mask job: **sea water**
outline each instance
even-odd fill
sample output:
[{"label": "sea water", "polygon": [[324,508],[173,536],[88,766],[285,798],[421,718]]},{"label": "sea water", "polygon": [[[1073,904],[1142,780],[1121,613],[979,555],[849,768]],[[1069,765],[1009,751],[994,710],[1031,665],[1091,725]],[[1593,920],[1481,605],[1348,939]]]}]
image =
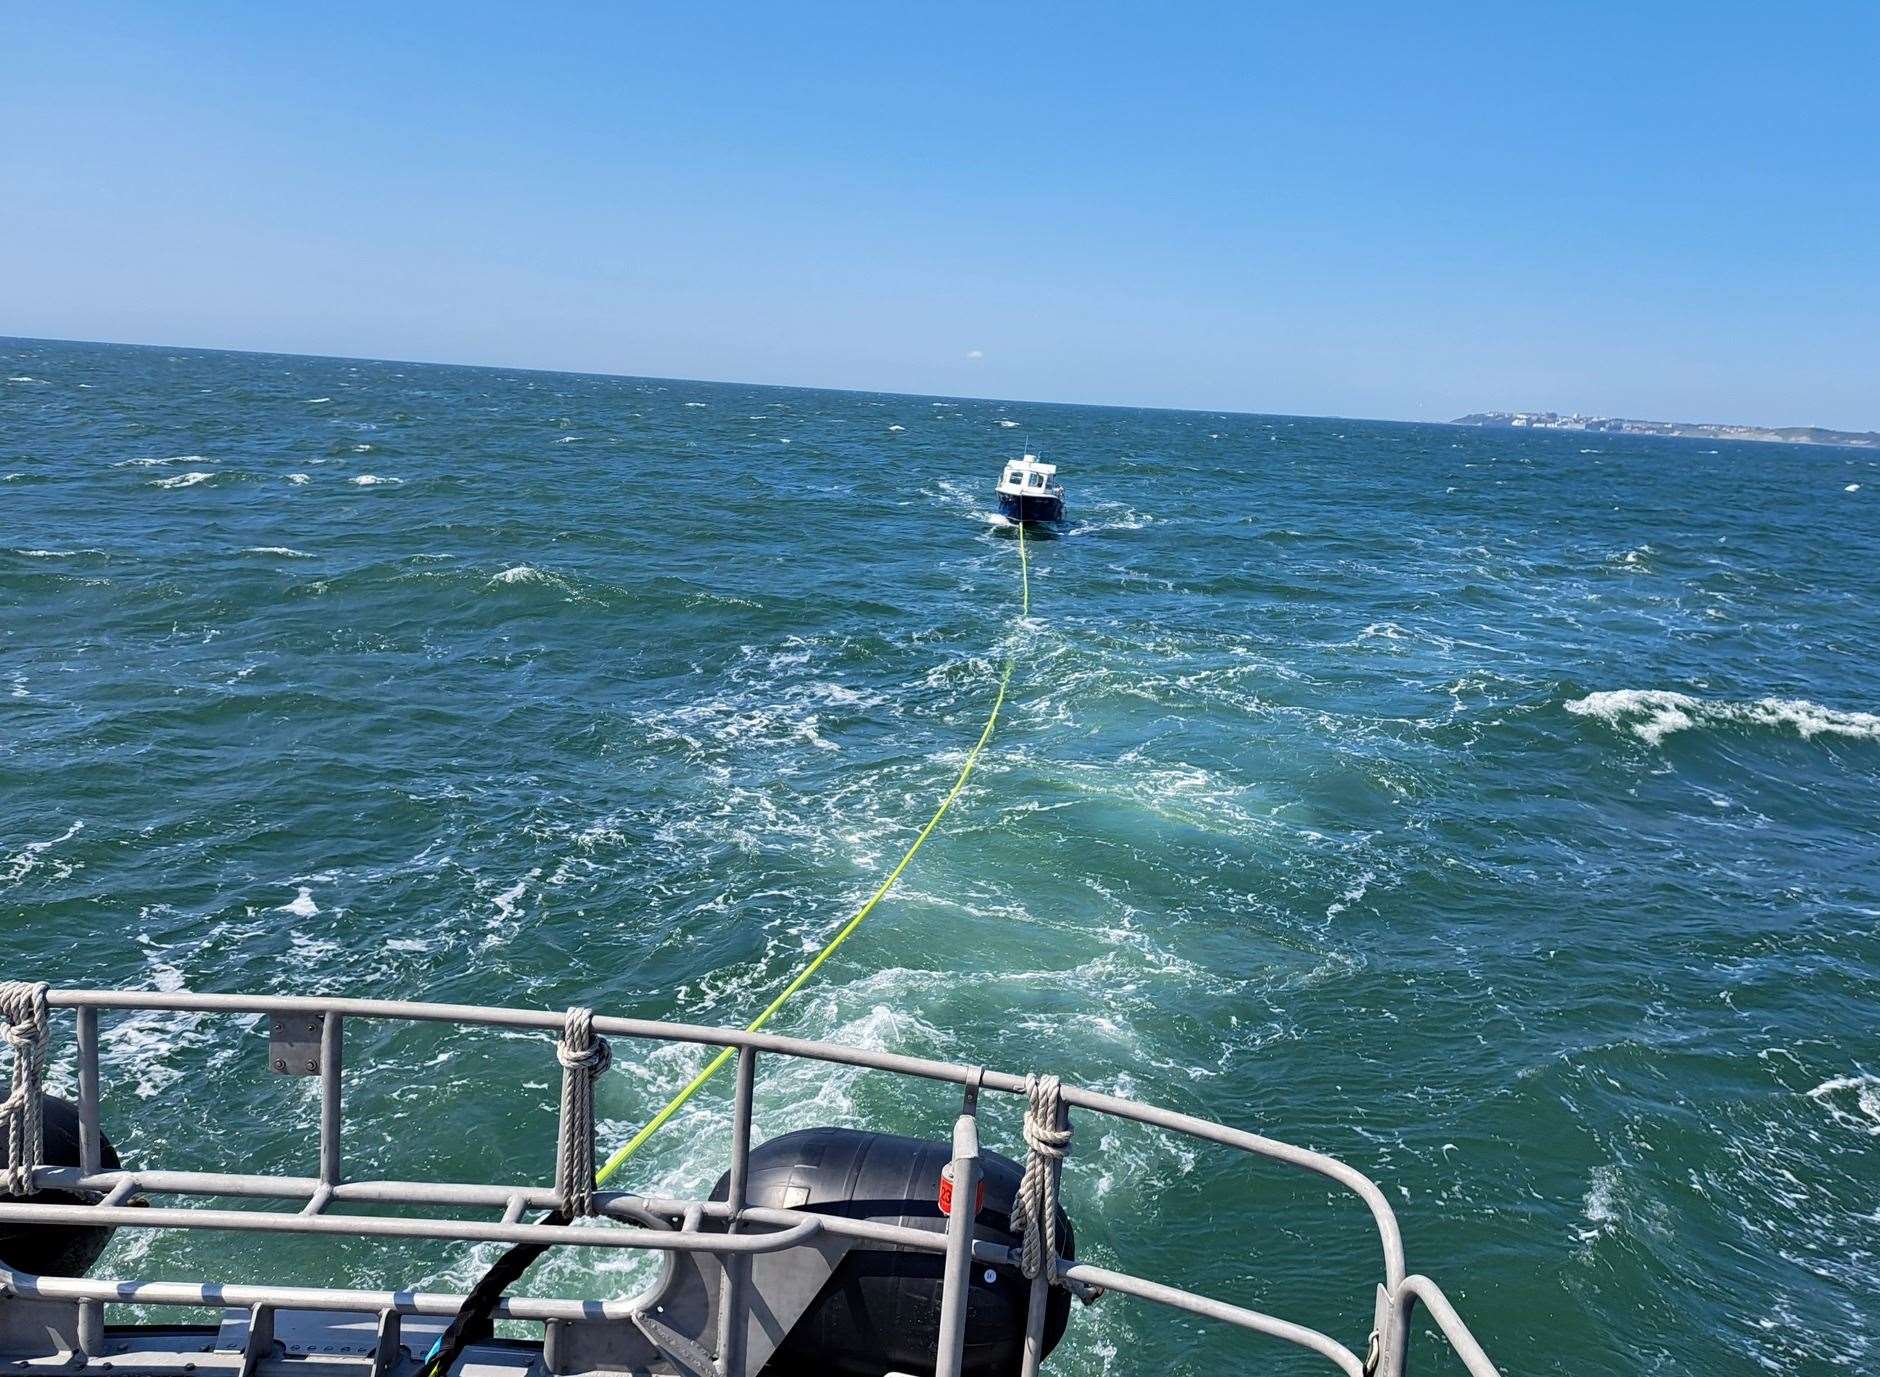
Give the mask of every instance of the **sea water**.
[{"label": "sea water", "polygon": [[[1437,1277],[1509,1373],[1826,1373],[1880,1368],[1880,625],[1874,606],[1880,456],[1843,450],[897,396],[309,358],[11,341],[0,344],[0,943],[6,975],[73,985],[467,1001],[742,1024],[854,909],[927,818],[981,728],[1005,654],[1019,657],[1006,717],[961,801],[888,902],[773,1025],[777,1032],[1078,1080],[1337,1154],[1385,1184],[1415,1269]],[[1316,1177],[1083,1115],[1064,1189],[1084,1256],[1324,1328],[1361,1351],[1381,1263],[1363,1209]],[[558,1074],[548,1038],[355,1023],[349,1031],[347,1159],[351,1174],[547,1182]],[[267,1074],[256,1021],[148,1014],[104,1019],[105,1122],[133,1164],[311,1171],[315,1085]],[[103,1268],[164,1278],[462,1286],[491,1250],[122,1231]],[[1311,1357],[1114,1297],[1074,1317],[1058,1373],[1321,1372]],[[756,1086],[759,1133],[841,1122],[945,1137],[955,1093],[772,1060]],[[1017,546],[986,519],[1013,433],[1062,470],[1072,524],[1030,544],[1033,614],[1017,620]],[[643,1191],[704,1191],[725,1163],[729,1076],[655,1138],[624,1179]],[[696,1050],[622,1045],[598,1093],[605,1145],[626,1139],[703,1061]],[[561,1252],[529,1276],[535,1294],[624,1293],[647,1275],[641,1259]],[[989,1146],[1020,1152],[1015,1104],[988,1109]],[[1458,1371],[1422,1326],[1412,1370]],[[54,1083],[71,1087],[69,1020],[61,1019]]]}]

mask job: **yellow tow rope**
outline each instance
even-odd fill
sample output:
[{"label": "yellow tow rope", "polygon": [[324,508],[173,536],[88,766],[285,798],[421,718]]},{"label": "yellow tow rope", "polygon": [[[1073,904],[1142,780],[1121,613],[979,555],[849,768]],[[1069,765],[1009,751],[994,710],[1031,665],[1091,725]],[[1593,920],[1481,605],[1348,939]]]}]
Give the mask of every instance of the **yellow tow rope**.
[{"label": "yellow tow rope", "polygon": [[[789,999],[799,992],[838,948],[858,929],[882,900],[936,828],[964,788],[996,726],[1015,666],[1015,648],[1006,658],[990,715],[948,793],[902,857],[860,908],[791,981],[746,1027],[747,1033],[761,1030]],[[632,1138],[609,1158],[596,1174],[596,1185],[605,1184],[626,1162],[735,1056],[737,1048],[725,1047]],[[1024,525],[1018,525],[1021,574],[1021,616],[1029,616],[1029,577]]]}]

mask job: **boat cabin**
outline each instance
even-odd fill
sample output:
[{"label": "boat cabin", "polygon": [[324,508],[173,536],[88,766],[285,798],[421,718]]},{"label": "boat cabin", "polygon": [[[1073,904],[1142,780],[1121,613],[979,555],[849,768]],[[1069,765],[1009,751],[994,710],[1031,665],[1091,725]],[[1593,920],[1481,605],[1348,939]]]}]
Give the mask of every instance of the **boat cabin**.
[{"label": "boat cabin", "polygon": [[1053,480],[1057,470],[1056,465],[1041,463],[1035,455],[1027,454],[1007,464],[998,486],[998,492],[1003,495],[1018,496],[1062,496],[1062,490]]}]

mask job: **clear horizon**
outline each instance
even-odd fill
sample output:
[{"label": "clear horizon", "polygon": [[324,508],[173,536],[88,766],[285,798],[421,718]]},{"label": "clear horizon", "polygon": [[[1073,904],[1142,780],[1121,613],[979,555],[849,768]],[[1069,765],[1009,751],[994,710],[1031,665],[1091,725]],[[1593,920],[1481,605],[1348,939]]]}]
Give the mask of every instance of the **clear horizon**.
[{"label": "clear horizon", "polygon": [[[500,372],[532,372],[664,383],[694,383],[711,386],[742,386],[947,400],[1009,403],[1014,405],[1088,407],[1328,421],[1335,420],[1387,424],[1455,424],[1455,417],[1366,416],[1347,413],[1313,413],[1281,410],[1252,411],[1241,408],[1177,406],[1058,397],[1023,397],[958,392],[943,393],[891,388],[862,388],[740,378],[621,372],[574,368],[554,368],[475,360],[396,358],[359,354],[323,354],[291,349],[243,349],[162,341],[98,340],[54,337],[0,336],[0,344],[40,344],[112,347],[320,359],[342,362],[481,369]],[[1877,434],[1832,427],[1816,427],[1815,423],[1662,416],[1635,416],[1616,419],[1694,424],[1739,425],[1763,429],[1814,428],[1853,434]],[[1460,414],[1506,412],[1575,414],[1557,407],[1484,405]],[[1626,439],[1689,439],[1702,437],[1630,435]]]},{"label": "clear horizon", "polygon": [[1880,47],[1880,9],[1840,3],[1787,12],[1687,4],[1576,9],[1570,26],[1544,11],[1467,6],[1437,14],[1350,3],[1309,14],[1163,5],[1151,17],[1091,8],[965,6],[938,21],[856,5],[514,12],[491,4],[388,10],[342,3],[318,14],[213,4],[184,12],[86,2],[0,19],[0,109],[21,134],[0,150],[9,214],[0,220],[0,334],[1009,400],[1438,421],[1480,410],[1531,409],[1689,422],[1880,431],[1880,155],[1863,90]]}]

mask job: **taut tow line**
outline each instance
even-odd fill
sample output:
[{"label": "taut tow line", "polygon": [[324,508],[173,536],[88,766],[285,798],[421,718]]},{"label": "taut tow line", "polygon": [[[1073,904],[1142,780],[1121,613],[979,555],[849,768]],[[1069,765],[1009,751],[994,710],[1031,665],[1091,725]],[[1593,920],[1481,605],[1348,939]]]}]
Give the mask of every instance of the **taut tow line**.
[{"label": "taut tow line", "polygon": [[[1017,649],[1014,645],[1006,655],[989,716],[953,783],[921,831],[855,914],[833,935],[782,991],[745,1027],[746,1032],[759,1032],[815,975],[831,956],[855,933],[887,895],[963,791],[997,725],[1016,664]],[[477,1283],[415,1377],[433,1377],[450,1370],[465,1347],[491,1333],[491,1318],[502,1295],[550,1245],[520,1243],[507,1250]],[[605,1184],[735,1056],[737,1048],[725,1047],[640,1130],[608,1158],[592,1177],[596,1188]],[[1024,523],[1017,523],[1021,586],[1021,619],[1029,616],[1029,570]],[[558,1210],[543,1216],[537,1223],[568,1224],[569,1216]]]},{"label": "taut tow line", "polygon": [[[794,979],[746,1027],[745,1032],[759,1032],[866,920],[896,882],[942,820],[967,783],[998,722],[1016,662],[1016,649],[1007,654],[990,714],[952,786],[922,830],[861,907],[810,960]],[[631,1139],[608,1158],[596,1174],[596,1186],[605,1184],[655,1133],[734,1057],[737,1048],[725,1047]],[[1023,524],[1018,525],[1021,574],[1021,617],[1029,617],[1029,576]]]}]

